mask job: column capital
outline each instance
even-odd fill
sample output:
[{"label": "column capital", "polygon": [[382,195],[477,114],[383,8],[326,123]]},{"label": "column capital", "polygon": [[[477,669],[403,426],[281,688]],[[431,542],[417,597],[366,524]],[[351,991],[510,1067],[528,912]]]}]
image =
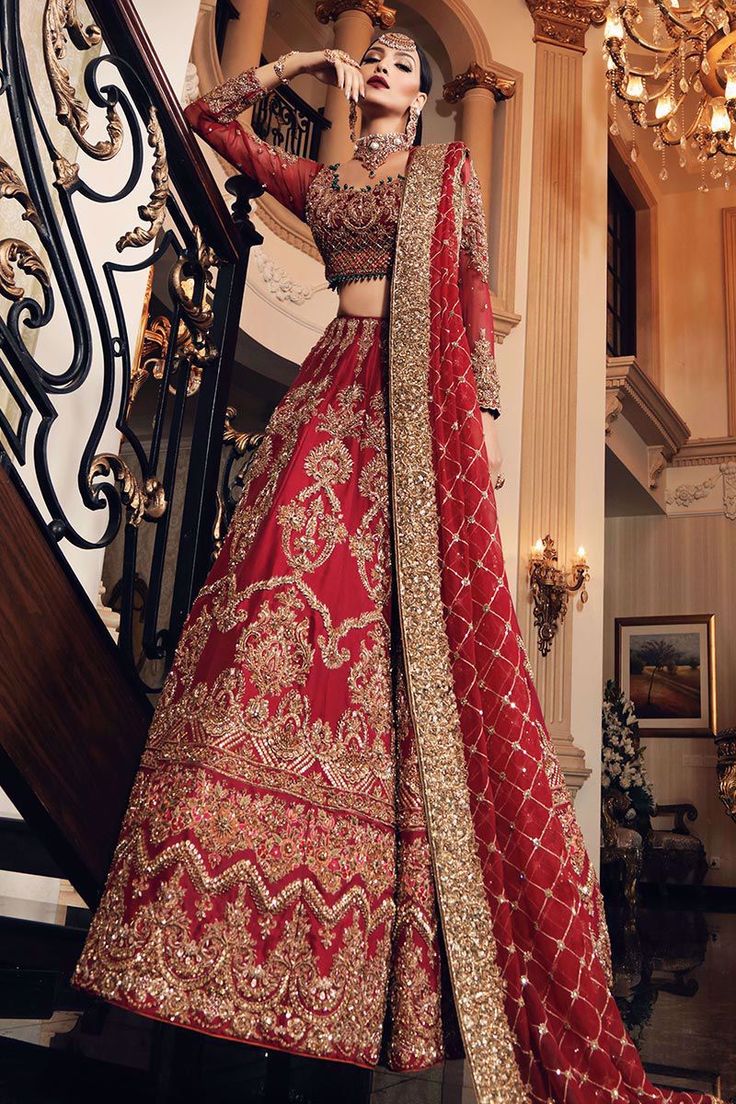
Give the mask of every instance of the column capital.
[{"label": "column capital", "polygon": [[375,25],[387,30],[394,26],[396,19],[396,12],[382,3],[382,0],[319,0],[315,8],[315,13],[318,20],[325,24],[336,20],[343,13],[349,11],[362,11],[371,21]]},{"label": "column capital", "polygon": [[465,71],[452,79],[443,86],[443,99],[449,103],[456,103],[463,99],[466,93],[473,88],[483,88],[488,90],[494,97],[498,101],[511,98],[516,90],[516,82],[511,79],[500,77],[492,70],[483,67],[473,61]]},{"label": "column capital", "polygon": [[534,31],[533,40],[559,46],[582,53],[585,53],[585,38],[590,25],[601,25],[605,22],[608,0],[525,0],[534,21]]}]

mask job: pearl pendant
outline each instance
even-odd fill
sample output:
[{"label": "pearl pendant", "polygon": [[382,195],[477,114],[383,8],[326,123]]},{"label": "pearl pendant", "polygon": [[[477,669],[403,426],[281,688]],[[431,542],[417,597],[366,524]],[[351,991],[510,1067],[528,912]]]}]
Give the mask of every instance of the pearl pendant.
[{"label": "pearl pendant", "polygon": [[410,146],[405,133],[395,133],[390,135],[369,135],[363,136],[356,141],[354,145],[356,159],[362,162],[370,177],[374,177],[379,166],[383,164],[389,155],[396,150]]}]

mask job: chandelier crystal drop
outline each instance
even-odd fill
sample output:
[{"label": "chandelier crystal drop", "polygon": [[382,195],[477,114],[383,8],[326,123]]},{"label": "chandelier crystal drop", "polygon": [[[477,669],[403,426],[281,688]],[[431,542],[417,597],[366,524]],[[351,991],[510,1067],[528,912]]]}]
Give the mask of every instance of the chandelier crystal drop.
[{"label": "chandelier crystal drop", "polygon": [[736,0],[613,0],[607,11],[604,33],[604,57],[606,61],[606,77],[612,96],[622,103],[634,126],[652,131],[657,151],[679,146],[679,162],[682,167],[686,145],[696,152],[696,159],[702,163],[721,154],[722,167],[736,152]]}]

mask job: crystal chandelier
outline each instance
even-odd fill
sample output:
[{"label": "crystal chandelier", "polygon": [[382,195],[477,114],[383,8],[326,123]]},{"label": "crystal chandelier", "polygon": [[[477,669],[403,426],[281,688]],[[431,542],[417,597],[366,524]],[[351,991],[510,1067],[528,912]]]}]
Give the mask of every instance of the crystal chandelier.
[{"label": "crystal chandelier", "polygon": [[[662,155],[661,179],[668,179],[665,151],[678,146],[680,166],[686,167],[688,146],[695,151],[702,168],[701,190],[707,190],[704,177],[705,163],[713,158],[711,174],[716,180],[736,167],[736,71],[736,0],[614,0],[608,9],[604,35],[604,51],[613,110],[612,134],[618,134],[618,104],[623,104],[634,125],[631,158],[637,160],[636,127],[653,130],[654,146]],[[728,174],[724,179],[725,188],[730,186]]]}]

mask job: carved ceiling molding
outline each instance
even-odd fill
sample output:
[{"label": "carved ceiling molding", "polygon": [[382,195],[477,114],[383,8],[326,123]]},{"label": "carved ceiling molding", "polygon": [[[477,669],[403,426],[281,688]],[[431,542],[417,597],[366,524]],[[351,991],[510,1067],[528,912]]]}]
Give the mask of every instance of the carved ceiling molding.
[{"label": "carved ceiling molding", "polygon": [[692,439],[685,444],[674,461],[673,466],[680,467],[691,467],[721,464],[736,463],[736,436],[724,436]]},{"label": "carved ceiling molding", "polygon": [[379,0],[321,0],[316,4],[315,13],[318,21],[325,24],[337,20],[339,16],[348,11],[361,11],[370,18],[373,24],[385,30],[392,28],[396,21],[396,11],[388,7]]},{"label": "carved ceiling molding", "polygon": [[648,480],[650,489],[654,489],[658,488],[661,476],[665,471],[667,467],[667,457],[665,449],[662,446],[656,445],[647,447],[648,461]]},{"label": "carved ceiling molding", "polygon": [[615,422],[623,410],[623,404],[614,390],[607,391],[606,398],[605,429],[605,435],[609,436],[613,429]]},{"label": "carved ceiling molding", "polygon": [[666,503],[668,507],[678,507],[682,509],[689,509],[698,504],[709,495],[720,483],[722,495],[722,507],[725,518],[731,521],[736,521],[736,462],[732,461],[719,464],[717,473],[697,484],[681,484],[675,487],[667,494]]},{"label": "carved ceiling molding", "polygon": [[484,88],[491,92],[497,101],[510,99],[516,93],[516,80],[500,77],[495,71],[475,63],[470,64],[466,70],[445,84],[443,88],[443,99],[449,103],[458,103],[471,88]]},{"label": "carved ceiling molding", "polygon": [[288,272],[261,248],[253,251],[253,255],[263,283],[271,296],[279,302],[287,302],[296,306],[300,306],[312,299],[315,293],[328,287],[327,282],[323,281],[314,285],[307,285],[291,277]]},{"label": "carved ceiling molding", "polygon": [[533,40],[570,49],[581,53],[585,52],[585,38],[590,25],[601,25],[605,22],[608,3],[600,0],[526,0],[534,22],[534,31]]},{"label": "carved ceiling molding", "polygon": [[623,417],[631,424],[647,446],[660,447],[668,463],[678,454],[690,437],[690,429],[661,391],[643,371],[634,357],[609,357],[607,361],[606,392],[606,435],[610,435],[617,417]]}]

